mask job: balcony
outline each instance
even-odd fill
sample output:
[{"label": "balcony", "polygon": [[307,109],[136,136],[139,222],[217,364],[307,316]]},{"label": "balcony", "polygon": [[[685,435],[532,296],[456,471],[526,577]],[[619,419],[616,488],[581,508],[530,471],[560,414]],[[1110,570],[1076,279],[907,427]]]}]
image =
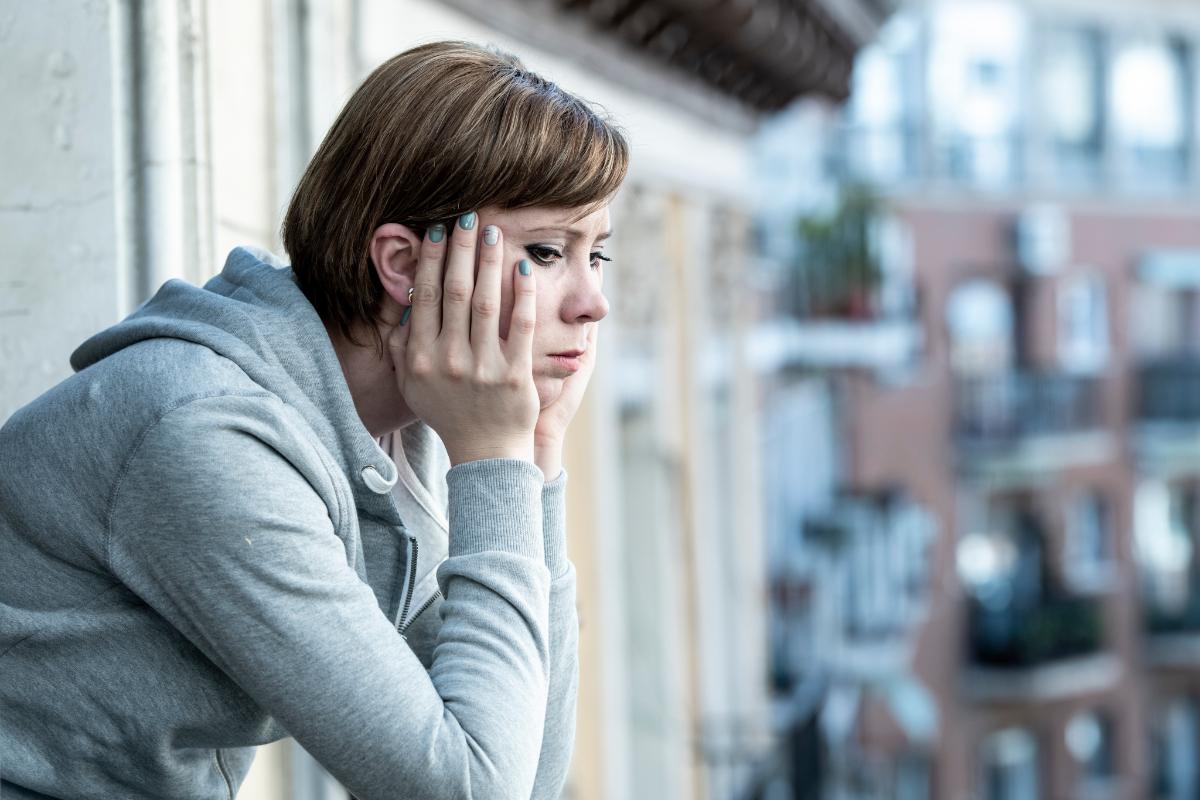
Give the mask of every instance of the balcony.
[{"label": "balcony", "polygon": [[1090,654],[1099,650],[1102,644],[1102,629],[1099,604],[1096,599],[1065,596],[1044,600],[1030,608],[1022,609],[1014,605],[994,609],[975,599],[969,603],[969,647],[972,663],[983,666],[1002,668],[1030,668],[1058,660]]},{"label": "balcony", "polygon": [[1044,600],[1033,607],[1022,609],[1011,605],[1001,609],[991,609],[977,600],[971,600],[968,615],[968,663],[964,672],[964,693],[975,702],[1025,703],[1054,701],[1110,688],[1119,680],[1121,669],[1119,659],[1103,650],[1103,631],[1100,602],[1091,598],[1061,596]]},{"label": "balcony", "polygon": [[954,409],[955,436],[960,462],[965,469],[990,473],[995,480],[1020,480],[1032,475],[1040,475],[1080,463],[1092,463],[1110,458],[1115,452],[1114,442],[1105,427],[1102,379],[1092,376],[1079,376],[1055,372],[1017,372],[983,376],[956,378]]},{"label": "balcony", "polygon": [[1145,650],[1147,660],[1155,666],[1194,669],[1200,664],[1200,578],[1192,577],[1186,587],[1181,587],[1184,595],[1174,602],[1155,601],[1148,597],[1143,599],[1142,612],[1143,635],[1147,638]]},{"label": "balcony", "polygon": [[956,381],[956,431],[960,439],[972,445],[999,445],[1030,437],[1077,432],[1099,428],[1102,424],[1099,379],[1092,377],[1082,377],[1059,373],[1008,372],[992,376],[961,378]]},{"label": "balcony", "polygon": [[1171,423],[1200,424],[1200,357],[1186,356],[1145,363],[1138,367],[1137,409],[1139,421],[1152,423]]},{"label": "balcony", "polygon": [[1196,453],[1200,447],[1200,357],[1192,355],[1178,355],[1142,363],[1137,367],[1136,404],[1137,425],[1135,445],[1139,462],[1161,472],[1169,473],[1178,469],[1189,470],[1194,466]]}]

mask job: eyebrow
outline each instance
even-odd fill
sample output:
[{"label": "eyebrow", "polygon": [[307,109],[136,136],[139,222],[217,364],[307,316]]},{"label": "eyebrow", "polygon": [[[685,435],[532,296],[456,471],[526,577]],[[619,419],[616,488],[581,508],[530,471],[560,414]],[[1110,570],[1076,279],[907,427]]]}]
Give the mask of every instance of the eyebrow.
[{"label": "eyebrow", "polygon": [[[530,234],[550,232],[559,233],[565,233],[570,238],[581,238],[584,234],[577,229],[551,226],[526,230],[525,232]],[[612,228],[596,236],[596,241],[600,241],[609,238],[612,234]]]}]

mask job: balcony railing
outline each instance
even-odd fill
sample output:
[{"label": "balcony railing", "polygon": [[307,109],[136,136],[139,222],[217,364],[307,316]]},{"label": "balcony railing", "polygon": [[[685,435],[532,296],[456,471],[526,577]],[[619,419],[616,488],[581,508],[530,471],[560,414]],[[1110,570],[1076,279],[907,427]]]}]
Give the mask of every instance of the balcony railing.
[{"label": "balcony railing", "polygon": [[1185,601],[1177,608],[1167,608],[1151,601],[1143,601],[1143,622],[1145,632],[1151,635],[1193,634],[1200,633],[1200,581],[1193,580]]},{"label": "balcony railing", "polygon": [[1003,444],[1034,436],[1077,432],[1099,428],[1102,424],[1101,384],[1098,378],[1055,373],[1008,372],[993,376],[959,378],[956,383],[955,414],[956,432],[960,440],[970,444]]},{"label": "balcony railing", "polygon": [[1138,369],[1138,380],[1137,403],[1139,419],[1149,422],[1200,422],[1200,357],[1183,357],[1142,364]]},{"label": "balcony railing", "polygon": [[970,600],[968,629],[969,649],[972,661],[979,666],[1002,668],[1029,668],[1068,658],[1091,654],[1100,650],[1102,643],[1102,628],[1099,602],[1095,599],[1065,596],[1045,599],[1029,609],[1012,605],[992,609],[976,599]]}]

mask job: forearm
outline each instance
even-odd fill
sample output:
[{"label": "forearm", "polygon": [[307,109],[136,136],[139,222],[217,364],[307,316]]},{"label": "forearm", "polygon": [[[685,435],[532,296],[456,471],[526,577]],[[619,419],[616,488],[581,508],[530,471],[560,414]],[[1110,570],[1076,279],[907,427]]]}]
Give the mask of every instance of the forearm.
[{"label": "forearm", "polygon": [[553,579],[550,594],[548,696],[541,749],[532,797],[536,800],[558,800],[565,782],[574,744],[578,687],[578,621],[576,605],[576,570],[566,555],[565,526],[565,492],[566,476],[560,469],[557,478],[544,486],[542,497],[546,563]]}]

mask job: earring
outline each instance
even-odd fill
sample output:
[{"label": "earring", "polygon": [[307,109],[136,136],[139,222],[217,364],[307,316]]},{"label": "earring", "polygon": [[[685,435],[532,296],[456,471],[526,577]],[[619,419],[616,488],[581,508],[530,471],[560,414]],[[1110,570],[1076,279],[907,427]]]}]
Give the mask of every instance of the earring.
[{"label": "earring", "polygon": [[415,291],[415,287],[410,287],[407,293],[407,302],[411,305],[413,301],[413,296]]}]

